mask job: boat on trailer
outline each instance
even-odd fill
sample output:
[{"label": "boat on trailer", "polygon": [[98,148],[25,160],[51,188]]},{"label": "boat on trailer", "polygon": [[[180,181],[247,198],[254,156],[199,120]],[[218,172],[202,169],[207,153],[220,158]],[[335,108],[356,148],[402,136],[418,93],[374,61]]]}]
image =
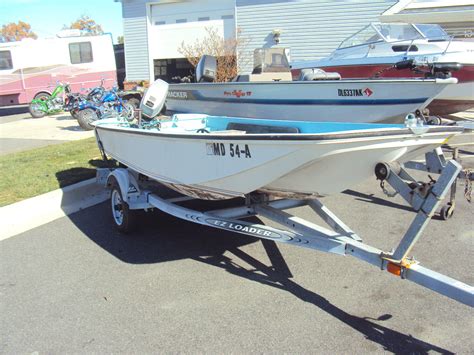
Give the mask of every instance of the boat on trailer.
[{"label": "boat on trailer", "polygon": [[257,49],[254,55],[254,74],[240,75],[230,82],[214,82],[216,70],[216,59],[209,56],[203,56],[196,70],[197,83],[188,83],[170,84],[166,104],[168,110],[177,113],[200,113],[219,116],[226,115],[253,118],[332,122],[345,121],[371,123],[390,122],[402,122],[408,112],[422,111],[446,86],[455,84],[458,80],[447,75],[434,75],[430,78],[404,79],[400,78],[382,79],[342,79],[338,73],[316,72],[301,76],[300,80],[292,81],[291,74],[285,50],[281,48]]},{"label": "boat on trailer", "polygon": [[[408,255],[462,168],[457,162],[451,161],[437,171],[440,175],[437,181],[421,182],[413,178],[395,161],[408,159],[436,147],[462,131],[462,127],[452,126],[424,126],[414,117],[409,117],[405,125],[393,125],[262,120],[201,115],[176,115],[169,119],[141,122],[137,125],[113,120],[97,120],[95,131],[98,145],[104,157],[110,156],[126,166],[114,170],[104,169],[98,171],[98,180],[111,188],[111,210],[114,223],[120,232],[130,232],[136,222],[136,211],[155,208],[184,220],[211,227],[334,254],[349,255],[473,307],[474,303],[474,287],[425,268]],[[387,182],[418,212],[398,246],[390,253],[363,243],[362,238],[319,201],[319,197],[346,189],[375,173],[382,186]],[[237,207],[205,211],[194,210],[181,205],[189,200],[230,198],[244,195],[245,201]],[[324,220],[330,228],[319,226],[290,214],[283,210],[307,205]],[[159,113],[164,100],[160,100],[152,86],[143,99],[141,107],[148,107],[148,114]],[[149,187],[155,180],[188,196],[165,198]],[[248,216],[261,216],[267,218],[284,227],[280,228],[246,221]]]},{"label": "boat on trailer", "polygon": [[424,77],[424,73],[411,70],[407,68],[401,70],[394,67],[397,62],[408,60],[412,60],[418,63],[427,63],[440,66],[448,66],[454,63],[460,64],[460,68],[451,74],[458,79],[458,84],[447,87],[427,106],[431,115],[444,115],[468,110],[474,106],[474,42],[454,40],[437,24],[378,23],[371,23],[353,35],[342,41],[338,48],[326,58],[294,62],[291,64],[293,76],[297,78],[303,69],[316,68],[337,72],[344,78],[395,78]]},{"label": "boat on trailer", "polygon": [[[95,130],[98,142],[104,153],[125,165],[186,195],[204,199],[225,199],[237,197],[256,191],[276,196],[292,198],[316,198],[340,192],[370,177],[376,164],[380,162],[407,161],[434,149],[464,130],[458,126],[425,126],[415,117],[410,117],[406,125],[358,123],[296,121],[187,114],[177,114],[166,120],[153,120],[145,125],[133,125],[113,119],[97,121]],[[152,116],[160,111],[167,84],[158,80],[151,86],[143,99],[141,107],[146,115]],[[154,152],[144,155],[140,152]]]}]

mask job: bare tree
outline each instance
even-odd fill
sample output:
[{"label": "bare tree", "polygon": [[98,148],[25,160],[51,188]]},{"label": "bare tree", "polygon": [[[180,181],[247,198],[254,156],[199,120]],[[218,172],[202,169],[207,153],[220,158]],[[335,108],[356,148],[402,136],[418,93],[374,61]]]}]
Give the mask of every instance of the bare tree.
[{"label": "bare tree", "polygon": [[229,81],[236,76],[239,71],[239,64],[237,60],[245,48],[245,44],[249,42],[241,37],[240,30],[237,30],[236,36],[232,38],[224,39],[215,27],[205,27],[206,35],[202,40],[198,40],[191,44],[187,43],[183,41],[177,51],[184,56],[195,68],[203,55],[211,55],[217,57],[217,66],[216,81],[221,82]]}]

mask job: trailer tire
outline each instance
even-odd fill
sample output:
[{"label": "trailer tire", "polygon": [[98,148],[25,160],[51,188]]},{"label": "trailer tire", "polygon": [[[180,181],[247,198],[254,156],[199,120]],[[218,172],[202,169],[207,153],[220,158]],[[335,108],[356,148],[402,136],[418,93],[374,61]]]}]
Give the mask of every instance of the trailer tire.
[{"label": "trailer tire", "polygon": [[121,233],[127,234],[131,232],[135,229],[137,217],[137,211],[133,210],[130,210],[128,203],[124,201],[120,187],[118,183],[115,178],[112,178],[111,185],[111,198],[110,196],[111,205],[112,219],[118,231]]},{"label": "trailer tire", "polygon": [[454,213],[454,206],[453,208],[452,204],[448,203],[448,204],[442,207],[440,211],[440,216],[442,220],[447,220],[451,218]]}]

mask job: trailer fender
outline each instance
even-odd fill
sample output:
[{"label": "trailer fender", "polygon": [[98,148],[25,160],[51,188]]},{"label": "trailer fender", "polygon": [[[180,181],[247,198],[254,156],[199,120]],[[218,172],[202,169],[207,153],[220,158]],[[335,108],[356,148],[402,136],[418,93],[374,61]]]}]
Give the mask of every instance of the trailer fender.
[{"label": "trailer fender", "polygon": [[139,195],[140,193],[139,186],[134,176],[130,174],[127,169],[119,168],[114,170],[108,175],[107,180],[107,184],[106,182],[107,187],[111,187],[114,178],[116,180],[120,188],[123,197],[128,200],[131,194],[135,194]]}]

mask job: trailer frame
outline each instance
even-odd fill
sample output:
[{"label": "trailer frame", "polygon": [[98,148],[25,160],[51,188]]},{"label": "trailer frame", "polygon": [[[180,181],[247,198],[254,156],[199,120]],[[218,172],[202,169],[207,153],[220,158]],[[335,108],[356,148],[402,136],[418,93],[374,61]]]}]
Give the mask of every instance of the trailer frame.
[{"label": "trailer frame", "polygon": [[[120,231],[129,232],[133,226],[136,211],[156,208],[175,217],[191,222],[207,226],[320,251],[343,255],[350,255],[406,280],[411,281],[474,308],[474,287],[424,267],[409,255],[414,245],[418,241],[427,225],[461,172],[461,165],[452,159],[443,166],[438,179],[424,183],[415,181],[402,166],[396,163],[378,163],[375,169],[375,175],[381,182],[382,188],[386,182],[408,202],[417,213],[410,226],[393,251],[387,252],[364,243],[362,239],[320,201],[316,199],[301,200],[283,199],[272,200],[270,195],[254,193],[245,196],[245,202],[240,206],[202,212],[181,206],[180,203],[195,199],[185,196],[166,199],[146,188],[148,178],[128,168],[106,169],[97,169],[97,181],[111,188],[111,209],[114,222]],[[285,210],[303,206],[308,206],[326,222],[327,226],[321,226],[286,212]],[[278,228],[242,220],[251,216],[262,216],[282,226]]]}]

